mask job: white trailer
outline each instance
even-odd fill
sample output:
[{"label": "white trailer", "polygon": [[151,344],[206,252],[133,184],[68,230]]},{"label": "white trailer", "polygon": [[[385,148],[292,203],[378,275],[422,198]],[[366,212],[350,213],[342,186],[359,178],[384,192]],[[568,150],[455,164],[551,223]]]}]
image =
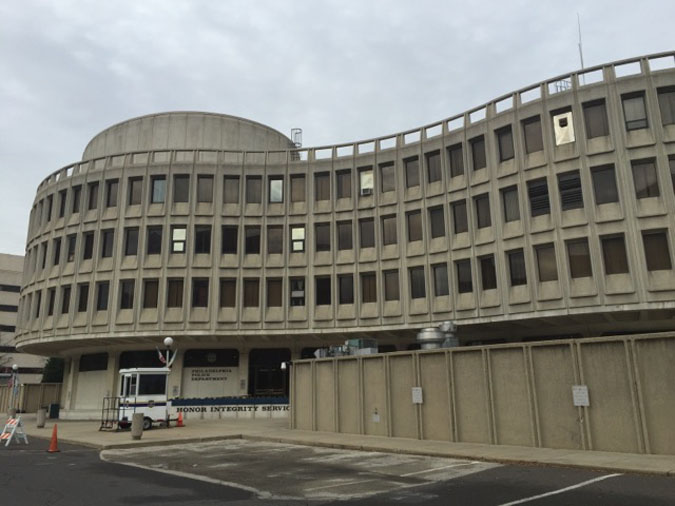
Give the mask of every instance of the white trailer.
[{"label": "white trailer", "polygon": [[170,415],[171,406],[167,396],[168,388],[168,376],[170,369],[166,367],[159,368],[133,368],[120,370],[119,428],[126,428],[131,425],[132,415],[137,412],[142,412],[144,416],[143,429],[148,431],[156,421],[165,423]]}]

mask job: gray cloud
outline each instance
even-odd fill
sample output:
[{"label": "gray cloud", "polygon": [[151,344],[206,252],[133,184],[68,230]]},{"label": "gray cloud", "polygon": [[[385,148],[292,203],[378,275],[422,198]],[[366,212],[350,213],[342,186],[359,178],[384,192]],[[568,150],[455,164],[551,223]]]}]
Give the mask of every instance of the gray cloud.
[{"label": "gray cloud", "polygon": [[49,173],[80,158],[87,141],[101,129],[127,118],[156,111],[193,109],[227,113],[247,117],[286,132],[297,125],[303,128],[305,145],[322,145],[380,136],[440,120],[512,90],[578,68],[576,11],[582,16],[586,65],[673,49],[672,26],[675,3],[651,1],[544,2],[338,1],[122,1],[112,2],[9,0],[0,5],[0,203],[1,252],[23,252],[28,215],[37,185]]}]

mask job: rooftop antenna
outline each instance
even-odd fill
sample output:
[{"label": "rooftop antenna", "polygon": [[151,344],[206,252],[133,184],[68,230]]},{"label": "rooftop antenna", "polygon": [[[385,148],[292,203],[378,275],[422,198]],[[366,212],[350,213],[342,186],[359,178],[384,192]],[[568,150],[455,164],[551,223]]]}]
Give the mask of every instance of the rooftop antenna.
[{"label": "rooftop antenna", "polygon": [[[581,69],[582,71],[584,68],[583,54],[582,45],[581,29],[580,20],[580,16],[578,12],[577,11],[578,29],[578,46],[580,59]],[[585,85],[585,77],[586,76],[582,75],[582,79]]]}]

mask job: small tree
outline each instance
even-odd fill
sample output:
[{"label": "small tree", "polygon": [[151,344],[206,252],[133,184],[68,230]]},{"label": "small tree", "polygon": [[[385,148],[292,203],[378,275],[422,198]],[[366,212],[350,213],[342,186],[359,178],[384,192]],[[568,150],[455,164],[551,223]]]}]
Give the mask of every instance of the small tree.
[{"label": "small tree", "polygon": [[43,372],[42,383],[62,383],[63,379],[64,369],[64,359],[57,357],[50,357],[45,365]]}]

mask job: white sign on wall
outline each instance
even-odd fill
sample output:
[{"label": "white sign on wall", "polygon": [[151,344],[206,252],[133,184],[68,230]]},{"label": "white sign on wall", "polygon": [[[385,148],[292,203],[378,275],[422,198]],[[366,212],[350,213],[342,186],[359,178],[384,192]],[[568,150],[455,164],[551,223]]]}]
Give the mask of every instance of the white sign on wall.
[{"label": "white sign on wall", "polygon": [[412,387],[412,403],[415,404],[423,404],[423,395],[422,388],[420,387]]},{"label": "white sign on wall", "polygon": [[238,367],[188,367],[183,369],[183,385],[181,396],[187,398],[195,398],[233,396],[239,395],[239,378]]},{"label": "white sign on wall", "polygon": [[573,400],[574,406],[581,407],[586,407],[590,406],[588,387],[585,385],[573,385],[572,388]]}]

